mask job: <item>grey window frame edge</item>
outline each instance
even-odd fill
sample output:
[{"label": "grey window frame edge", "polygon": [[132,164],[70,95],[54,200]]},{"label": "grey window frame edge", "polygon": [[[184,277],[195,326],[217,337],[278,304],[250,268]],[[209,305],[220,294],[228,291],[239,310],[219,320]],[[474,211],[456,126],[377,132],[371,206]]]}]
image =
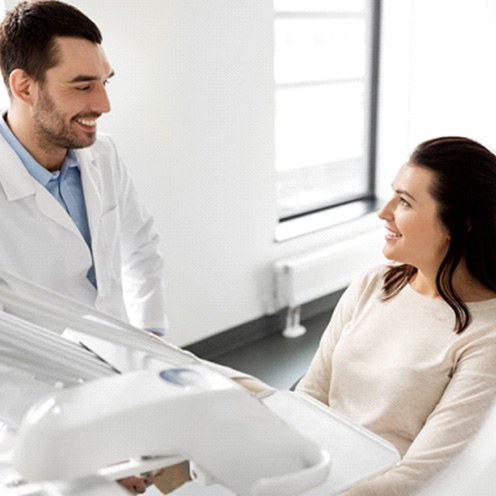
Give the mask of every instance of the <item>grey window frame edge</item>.
[{"label": "grey window frame edge", "polygon": [[[346,222],[350,222],[377,212],[380,202],[376,194],[377,147],[378,131],[379,78],[380,70],[381,15],[382,11],[381,0],[370,0],[372,5],[370,58],[370,91],[368,119],[368,141],[367,145],[368,163],[368,193],[362,197],[345,204],[331,205],[315,211],[310,211],[285,219],[278,219],[274,240],[276,242],[281,242],[335,226]],[[348,205],[356,206],[357,215],[350,215]]]}]

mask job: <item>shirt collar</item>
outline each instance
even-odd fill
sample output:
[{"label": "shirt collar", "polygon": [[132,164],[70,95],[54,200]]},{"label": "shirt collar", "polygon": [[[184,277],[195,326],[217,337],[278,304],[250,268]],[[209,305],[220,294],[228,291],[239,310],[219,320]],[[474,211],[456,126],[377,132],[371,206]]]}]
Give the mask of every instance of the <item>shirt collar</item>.
[{"label": "shirt collar", "polygon": [[51,172],[46,169],[37,161],[34,158],[13,133],[6,121],[6,114],[3,114],[0,119],[0,133],[14,150],[19,157],[21,161],[32,177],[45,187],[51,179],[57,178],[61,173],[63,176],[67,169],[75,167],[79,168],[79,164],[76,153],[73,149],[69,149],[63,163],[60,171]]}]

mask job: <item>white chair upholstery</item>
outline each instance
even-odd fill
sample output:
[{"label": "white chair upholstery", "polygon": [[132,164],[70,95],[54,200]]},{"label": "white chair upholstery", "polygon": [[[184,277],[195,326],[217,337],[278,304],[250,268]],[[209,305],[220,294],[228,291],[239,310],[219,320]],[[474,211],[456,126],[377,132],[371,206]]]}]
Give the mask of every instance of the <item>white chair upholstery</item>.
[{"label": "white chair upholstery", "polygon": [[456,457],[441,474],[430,483],[418,496],[470,496],[474,495],[481,496],[491,496],[495,495],[496,479],[496,402],[487,419],[477,434],[470,442],[461,454]]}]

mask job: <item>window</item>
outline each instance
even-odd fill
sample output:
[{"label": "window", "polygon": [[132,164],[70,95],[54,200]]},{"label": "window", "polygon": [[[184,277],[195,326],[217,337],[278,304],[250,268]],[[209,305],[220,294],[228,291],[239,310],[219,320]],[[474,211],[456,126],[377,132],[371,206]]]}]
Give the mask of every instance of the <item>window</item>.
[{"label": "window", "polygon": [[275,94],[276,106],[275,129],[278,212],[280,221],[286,221],[307,214],[359,201],[365,202],[374,200],[374,161],[378,50],[379,0],[274,0],[275,18]]}]

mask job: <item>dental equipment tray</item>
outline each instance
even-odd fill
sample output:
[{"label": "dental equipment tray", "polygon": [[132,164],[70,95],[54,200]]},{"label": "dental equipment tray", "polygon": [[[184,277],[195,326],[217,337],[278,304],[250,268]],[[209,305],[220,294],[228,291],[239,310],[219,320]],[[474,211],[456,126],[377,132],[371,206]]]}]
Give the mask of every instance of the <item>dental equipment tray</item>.
[{"label": "dental equipment tray", "polygon": [[399,454],[392,444],[368,430],[353,423],[342,415],[306,394],[301,392],[277,391],[262,397],[263,403],[272,411],[297,431],[301,433],[327,451],[331,458],[331,469],[326,482],[315,489],[303,493],[304,496],[327,496],[340,493],[358,482],[383,472],[393,467],[399,460]]}]

